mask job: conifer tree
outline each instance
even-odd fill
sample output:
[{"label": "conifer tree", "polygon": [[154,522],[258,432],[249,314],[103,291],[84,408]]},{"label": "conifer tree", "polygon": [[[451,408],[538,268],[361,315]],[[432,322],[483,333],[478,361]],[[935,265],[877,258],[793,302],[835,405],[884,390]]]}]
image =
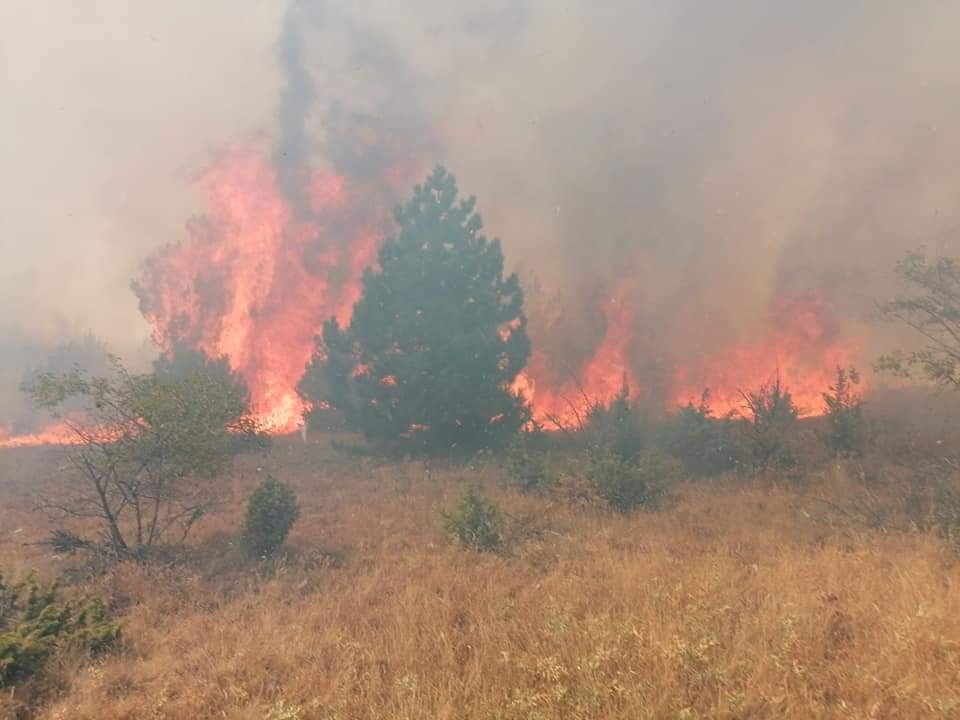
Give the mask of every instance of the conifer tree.
[{"label": "conifer tree", "polygon": [[523,310],[523,294],[516,273],[505,277],[500,242],[481,235],[482,222],[473,198],[459,199],[455,177],[438,166],[423,185],[416,186],[411,200],[394,212],[399,231],[381,245],[377,267],[364,272],[362,297],[355,305],[350,326],[343,328],[332,318],[325,323],[320,347],[300,388],[327,387],[327,397],[306,397],[313,402],[328,402],[343,413],[348,423],[375,443],[398,450],[443,453],[499,447],[530,418],[523,400],[510,390],[513,381],[531,353]]}]

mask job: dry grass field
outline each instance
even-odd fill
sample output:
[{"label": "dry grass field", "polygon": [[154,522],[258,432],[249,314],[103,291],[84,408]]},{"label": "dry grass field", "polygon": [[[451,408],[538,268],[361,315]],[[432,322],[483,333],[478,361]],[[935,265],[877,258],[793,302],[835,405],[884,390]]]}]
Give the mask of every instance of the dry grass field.
[{"label": "dry grass field", "polygon": [[[320,438],[307,444],[279,440],[266,456],[242,457],[227,484],[225,508],[202,524],[186,558],[172,566],[121,565],[94,575],[33,543],[47,532],[40,517],[30,512],[32,491],[54,481],[57,450],[0,451],[0,567],[8,577],[35,567],[44,577],[70,570],[80,588],[104,596],[123,622],[123,644],[101,659],[61,658],[54,665],[34,717],[87,720],[222,718],[241,720],[427,719],[530,720],[553,718],[960,718],[960,565],[956,552],[932,534],[868,527],[849,508],[858,492],[842,468],[828,468],[797,489],[742,479],[681,485],[662,511],[621,516],[577,494],[569,480],[551,497],[526,497],[504,487],[497,467],[426,466],[420,462],[385,464],[350,456]],[[236,542],[245,495],[267,471],[294,485],[303,509],[282,560],[258,563],[245,559]],[[508,513],[512,536],[503,554],[484,554],[458,549],[446,537],[440,518],[469,484],[477,484]],[[0,715],[15,716],[19,704],[41,689],[21,689],[0,699]]]}]

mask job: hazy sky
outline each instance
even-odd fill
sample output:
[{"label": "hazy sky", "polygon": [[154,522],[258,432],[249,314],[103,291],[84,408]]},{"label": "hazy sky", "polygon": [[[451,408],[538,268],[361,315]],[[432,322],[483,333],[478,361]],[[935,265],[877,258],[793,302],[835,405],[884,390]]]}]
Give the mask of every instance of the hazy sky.
[{"label": "hazy sky", "polygon": [[[552,313],[627,280],[641,309],[638,322],[655,327],[669,346],[714,333],[749,333],[779,289],[820,288],[857,313],[883,287],[890,263],[904,248],[924,243],[949,247],[958,221],[960,94],[960,3],[944,0],[747,1],[661,0],[537,0],[310,2],[301,2],[303,61],[316,97],[308,124],[311,160],[337,155],[328,115],[333,106],[382,118],[381,129],[456,171],[463,189],[476,194],[489,231],[503,238],[509,261],[563,302],[542,302]],[[0,174],[0,349],[94,331],[121,353],[142,352],[149,335],[128,285],[150,250],[183,237],[186,220],[203,209],[193,180],[218,148],[259,137],[274,141],[281,132],[280,99],[286,80],[276,54],[286,9],[280,0],[140,0],[0,0],[0,134],[3,152]],[[564,325],[592,333],[589,312],[574,307]],[[695,320],[705,306],[714,314],[708,328]],[[5,349],[6,366],[20,364],[19,354]],[[545,314],[531,292],[531,312]]]},{"label": "hazy sky", "polygon": [[4,0],[0,68],[5,110],[0,116],[3,157],[0,191],[4,218],[0,257],[0,331],[13,326],[44,339],[87,327],[128,352],[143,342],[146,332],[128,286],[145,251],[176,238],[198,202],[189,183],[212,149],[269,125],[277,80],[270,47],[281,10],[276,2],[245,1],[243,13],[235,13],[236,3],[221,1],[124,2],[115,0],[78,3],[62,0],[41,3]]}]

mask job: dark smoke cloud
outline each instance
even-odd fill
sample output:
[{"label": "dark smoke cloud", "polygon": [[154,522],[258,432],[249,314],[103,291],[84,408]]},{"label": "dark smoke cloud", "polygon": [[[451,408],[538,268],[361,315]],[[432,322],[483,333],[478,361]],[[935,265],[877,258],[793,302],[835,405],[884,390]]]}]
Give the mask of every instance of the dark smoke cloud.
[{"label": "dark smoke cloud", "polygon": [[[606,3],[602,9],[570,3],[563,10],[532,6],[530,29],[507,62],[516,69],[489,86],[477,75],[479,101],[469,106],[482,120],[458,113],[452,148],[462,175],[525,272],[558,296],[545,298],[534,331],[552,319],[557,330],[534,338],[574,366],[588,355],[603,327],[595,317],[596,300],[627,282],[638,314],[634,366],[653,385],[676,364],[754,337],[766,323],[779,293],[821,292],[849,331],[865,320],[875,298],[889,291],[889,268],[905,247],[942,240],[958,212],[950,206],[949,189],[956,182],[957,143],[945,129],[960,115],[956,51],[946,29],[960,20],[960,8],[942,3],[860,3]],[[485,149],[481,161],[470,150],[473,146]]]},{"label": "dark smoke cloud", "polygon": [[429,92],[425,75],[413,68],[387,29],[375,26],[350,3],[321,0],[293,0],[288,5],[276,50],[286,85],[281,98],[275,155],[284,190],[302,213],[310,214],[303,195],[308,166],[319,162],[358,182],[382,183],[384,175],[391,167],[429,163],[440,151],[436,141],[435,118],[427,96]]},{"label": "dark smoke cloud", "polygon": [[311,9],[320,7],[322,3],[291,0],[284,15],[276,50],[278,61],[286,81],[280,98],[278,115],[278,140],[274,150],[273,159],[280,187],[292,210],[301,219],[307,219],[311,216],[310,205],[307,195],[310,162],[312,151],[307,132],[308,116],[316,98],[311,77],[304,63],[303,38],[308,29],[306,25],[313,20]]},{"label": "dark smoke cloud", "polygon": [[91,329],[122,353],[142,353],[148,334],[128,285],[143,260],[159,246],[184,236],[184,221],[201,208],[191,181],[217,148],[261,134],[273,141],[275,163],[291,206],[308,215],[301,179],[309,165],[324,163],[368,184],[392,164],[447,165],[479,200],[479,209],[527,284],[535,342],[561,363],[576,367],[603,334],[599,303],[615,288],[626,283],[637,316],[636,367],[653,383],[685,354],[706,353],[758,333],[782,292],[823,293],[846,327],[863,324],[874,299],[889,292],[890,267],[902,250],[919,244],[959,253],[956,244],[960,103],[959,5],[944,0],[811,2],[660,0],[478,0],[474,2],[315,1],[130,3],[102,0],[88,5],[24,4],[3,10],[3,95],[13,112],[0,115],[5,150],[3,195],[5,227],[0,253],[0,331],[6,338],[1,365],[23,364],[11,344],[47,346]]}]

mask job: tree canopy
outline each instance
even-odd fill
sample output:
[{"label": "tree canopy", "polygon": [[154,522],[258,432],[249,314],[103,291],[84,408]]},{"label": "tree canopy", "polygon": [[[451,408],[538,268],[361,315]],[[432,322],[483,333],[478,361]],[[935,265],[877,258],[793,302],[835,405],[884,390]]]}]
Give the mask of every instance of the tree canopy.
[{"label": "tree canopy", "polygon": [[896,273],[910,289],[910,293],[898,297],[881,305],[880,309],[883,319],[901,323],[913,329],[922,339],[923,343],[919,350],[897,352],[882,356],[875,369],[908,378],[916,373],[929,380],[960,389],[960,263],[956,258],[940,257],[931,260],[920,250],[910,252],[896,265]]},{"label": "tree canopy", "polygon": [[[301,386],[310,402],[327,402],[343,413],[347,422],[373,442],[399,449],[435,452],[462,451],[499,446],[529,419],[529,411],[521,397],[511,391],[511,384],[529,357],[530,349],[523,309],[523,293],[516,273],[505,277],[500,243],[481,234],[482,222],[473,197],[459,200],[456,178],[438,166],[422,185],[415,186],[412,199],[394,212],[399,231],[379,248],[378,267],[365,270],[361,297],[354,307],[350,326],[343,328],[332,318],[325,323],[315,358]],[[326,387],[326,397],[310,396],[310,388]]]}]

